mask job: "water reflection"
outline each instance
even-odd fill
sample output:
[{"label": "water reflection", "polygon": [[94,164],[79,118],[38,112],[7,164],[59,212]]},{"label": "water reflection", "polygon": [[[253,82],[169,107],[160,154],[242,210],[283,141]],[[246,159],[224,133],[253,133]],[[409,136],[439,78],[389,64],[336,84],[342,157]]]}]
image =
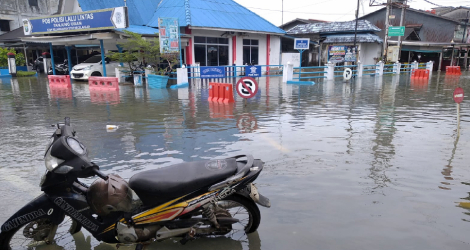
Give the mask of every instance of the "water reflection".
[{"label": "water reflection", "polygon": [[[462,103],[461,137],[456,145],[455,105],[452,99],[454,84],[461,84],[466,91],[470,91],[467,74],[450,83],[439,73],[428,83],[411,82],[408,75],[357,78],[350,82],[319,81],[313,86],[286,85],[278,78],[259,78],[260,92],[255,99],[246,102],[237,96],[235,104],[223,105],[208,102],[207,83],[200,83],[185,89],[151,89],[120,85],[119,95],[94,97],[85,82],[74,83],[72,92],[53,92],[43,78],[17,79],[0,79],[0,183],[2,199],[0,221],[16,211],[40,192],[38,188],[39,178],[44,172],[43,154],[46,139],[52,132],[50,125],[70,115],[80,138],[89,149],[91,158],[106,172],[116,172],[127,180],[138,171],[166,167],[176,163],[226,156],[250,152],[267,163],[258,181],[261,192],[273,200],[273,208],[261,210],[263,218],[259,231],[264,243],[237,243],[227,239],[200,239],[182,246],[172,241],[151,244],[150,249],[210,248],[253,249],[309,249],[313,241],[322,246],[338,249],[352,248],[363,249],[371,248],[390,249],[396,246],[396,239],[409,239],[405,245],[421,248],[462,249],[466,248],[468,223],[463,223],[469,210],[454,206],[459,197],[464,197],[463,202],[470,200],[466,183],[470,175],[467,167],[470,157],[465,151],[470,145],[468,101]],[[80,244],[80,249],[112,249],[116,247],[98,242],[84,234],[72,244]],[[107,133],[106,125],[119,125],[114,132]],[[363,195],[377,193],[384,195]],[[87,184],[94,179],[86,179]]]}]

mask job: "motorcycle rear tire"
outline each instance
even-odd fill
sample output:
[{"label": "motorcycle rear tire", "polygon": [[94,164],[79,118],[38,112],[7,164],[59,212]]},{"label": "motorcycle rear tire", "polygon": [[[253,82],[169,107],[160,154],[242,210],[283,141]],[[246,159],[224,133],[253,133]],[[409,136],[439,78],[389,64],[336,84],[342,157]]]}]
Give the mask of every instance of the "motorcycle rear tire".
[{"label": "motorcycle rear tire", "polygon": [[[249,221],[245,227],[244,230],[247,234],[255,232],[258,228],[260,224],[261,220],[261,216],[260,211],[258,207],[254,202],[254,201],[243,196],[239,195],[233,195],[226,198],[221,201],[219,201],[219,204],[224,201],[237,203],[241,205],[249,214]],[[235,216],[229,211],[232,216],[233,217]]]}]

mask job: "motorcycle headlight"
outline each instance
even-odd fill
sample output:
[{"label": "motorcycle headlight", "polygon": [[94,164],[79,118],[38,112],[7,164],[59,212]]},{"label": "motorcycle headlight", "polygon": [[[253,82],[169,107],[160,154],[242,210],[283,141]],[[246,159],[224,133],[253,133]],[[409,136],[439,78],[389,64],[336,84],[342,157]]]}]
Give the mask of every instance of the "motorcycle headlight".
[{"label": "motorcycle headlight", "polygon": [[59,165],[64,162],[64,160],[57,158],[51,155],[51,152],[52,144],[47,151],[45,157],[45,165],[47,170],[52,171]]},{"label": "motorcycle headlight", "polygon": [[79,155],[83,155],[85,153],[85,149],[83,145],[76,139],[72,137],[67,137],[66,141],[68,145],[73,151]]}]

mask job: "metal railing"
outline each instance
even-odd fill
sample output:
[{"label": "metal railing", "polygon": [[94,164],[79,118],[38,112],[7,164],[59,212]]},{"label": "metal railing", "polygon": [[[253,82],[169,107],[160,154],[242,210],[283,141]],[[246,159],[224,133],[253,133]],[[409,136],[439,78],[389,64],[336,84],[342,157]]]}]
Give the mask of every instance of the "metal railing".
[{"label": "metal railing", "polygon": [[294,70],[294,75],[298,75],[299,76],[293,78],[299,81],[303,79],[311,79],[326,78],[325,73],[327,73],[328,72],[324,70],[327,69],[327,66],[313,66],[309,67],[295,67]]}]

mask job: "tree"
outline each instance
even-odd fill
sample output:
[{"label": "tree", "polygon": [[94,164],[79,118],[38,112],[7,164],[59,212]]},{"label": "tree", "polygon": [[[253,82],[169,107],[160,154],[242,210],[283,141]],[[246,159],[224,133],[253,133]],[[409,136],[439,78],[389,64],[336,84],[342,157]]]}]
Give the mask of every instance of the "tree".
[{"label": "tree", "polygon": [[0,46],[0,67],[8,67],[8,59],[7,54],[10,53],[15,53],[16,65],[21,66],[25,65],[25,59],[24,54],[20,53],[16,53],[16,52],[13,48],[7,49],[9,48],[1,48]]},{"label": "tree", "polygon": [[162,75],[168,74],[172,71],[174,66],[179,62],[177,54],[161,54],[160,51],[159,40],[156,38],[147,39],[142,37],[142,35],[128,31],[124,31],[129,38],[125,41],[117,44],[122,48],[123,52],[110,52],[108,57],[115,61],[119,61],[126,64],[130,72],[134,72],[139,65],[144,65],[142,66],[150,65],[152,68],[154,73]]}]

